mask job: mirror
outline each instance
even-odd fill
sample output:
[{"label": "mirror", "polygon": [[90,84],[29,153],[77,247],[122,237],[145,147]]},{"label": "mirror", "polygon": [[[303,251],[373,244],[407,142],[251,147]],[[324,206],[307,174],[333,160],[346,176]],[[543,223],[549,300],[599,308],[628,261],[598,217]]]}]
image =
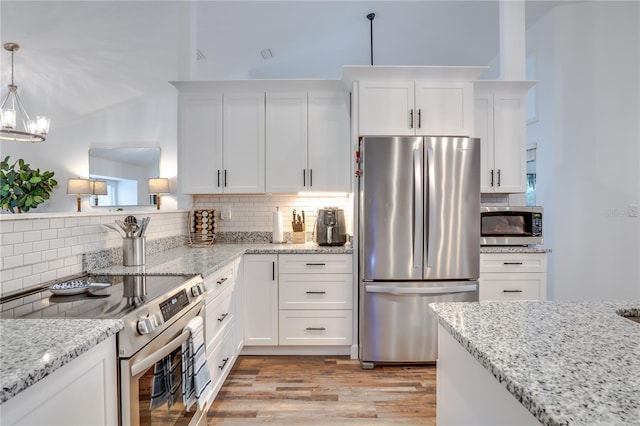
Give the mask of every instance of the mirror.
[{"label": "mirror", "polygon": [[148,206],[153,204],[153,197],[148,194],[148,178],[159,177],[160,157],[160,148],[91,148],[89,152],[89,179],[107,181],[107,195],[91,196],[91,206]]}]

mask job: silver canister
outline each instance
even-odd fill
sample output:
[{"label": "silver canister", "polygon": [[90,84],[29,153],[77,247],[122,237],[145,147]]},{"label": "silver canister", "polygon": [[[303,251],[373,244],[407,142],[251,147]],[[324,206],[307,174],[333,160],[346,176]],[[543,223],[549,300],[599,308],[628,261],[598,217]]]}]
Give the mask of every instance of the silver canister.
[{"label": "silver canister", "polygon": [[146,259],[145,237],[128,237],[123,239],[123,266],[138,266],[145,265]]}]

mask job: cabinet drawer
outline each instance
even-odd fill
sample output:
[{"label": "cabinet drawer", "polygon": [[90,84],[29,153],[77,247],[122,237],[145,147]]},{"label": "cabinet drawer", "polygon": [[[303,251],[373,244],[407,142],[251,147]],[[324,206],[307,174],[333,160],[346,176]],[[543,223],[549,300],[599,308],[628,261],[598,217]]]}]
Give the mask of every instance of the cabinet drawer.
[{"label": "cabinet drawer", "polygon": [[295,273],[304,273],[308,274],[321,273],[352,273],[352,254],[291,254],[289,255],[279,255],[279,270],[280,274]]},{"label": "cabinet drawer", "polygon": [[352,342],[352,310],[334,310],[322,311],[300,310],[280,310],[279,345],[350,345]]},{"label": "cabinet drawer", "polygon": [[544,300],[544,290],[541,286],[546,285],[546,277],[544,273],[533,273],[529,274],[486,274],[480,277],[479,288],[479,301],[533,301]]},{"label": "cabinet drawer", "polygon": [[234,282],[234,262],[232,262],[204,278],[206,291],[207,291],[207,300],[211,300],[232,283]]},{"label": "cabinet drawer", "polygon": [[220,336],[229,328],[233,321],[234,316],[233,303],[233,299],[232,295],[234,286],[232,285],[224,290],[221,294],[212,301],[206,304],[205,313],[205,341],[207,349],[214,346],[217,339]]},{"label": "cabinet drawer", "polygon": [[227,332],[222,340],[214,348],[211,353],[207,352],[207,363],[210,373],[212,386],[214,391],[214,398],[231,368],[234,362],[234,346],[231,332]]},{"label": "cabinet drawer", "polygon": [[279,276],[279,309],[353,309],[352,296],[353,292],[352,287],[352,274],[285,274]]},{"label": "cabinet drawer", "polygon": [[504,273],[521,272],[538,272],[545,273],[547,268],[546,263],[546,253],[481,253],[480,258],[480,272]]}]

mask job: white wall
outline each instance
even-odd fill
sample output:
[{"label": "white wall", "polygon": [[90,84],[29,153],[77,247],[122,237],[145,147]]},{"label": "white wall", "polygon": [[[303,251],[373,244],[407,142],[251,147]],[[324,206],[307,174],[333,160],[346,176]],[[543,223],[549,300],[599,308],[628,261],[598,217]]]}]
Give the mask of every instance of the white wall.
[{"label": "white wall", "polygon": [[638,217],[627,217],[627,205],[640,203],[640,176],[639,172],[640,140],[640,4],[636,2],[585,2],[560,6],[554,9],[527,32],[527,51],[536,53],[539,109],[539,120],[527,127],[527,143],[537,142],[537,202],[545,208],[545,244],[553,249],[549,265],[549,298],[557,300],[598,299],[640,299],[640,223]]}]

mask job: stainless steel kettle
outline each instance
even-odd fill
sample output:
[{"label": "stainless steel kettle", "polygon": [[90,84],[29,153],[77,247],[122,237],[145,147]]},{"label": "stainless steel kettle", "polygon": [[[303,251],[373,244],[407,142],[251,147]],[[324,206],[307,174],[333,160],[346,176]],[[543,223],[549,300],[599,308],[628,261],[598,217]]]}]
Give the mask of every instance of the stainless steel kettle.
[{"label": "stainless steel kettle", "polygon": [[347,242],[347,238],[345,220],[344,210],[334,207],[326,207],[318,210],[315,229],[315,242],[321,246],[342,246]]}]

